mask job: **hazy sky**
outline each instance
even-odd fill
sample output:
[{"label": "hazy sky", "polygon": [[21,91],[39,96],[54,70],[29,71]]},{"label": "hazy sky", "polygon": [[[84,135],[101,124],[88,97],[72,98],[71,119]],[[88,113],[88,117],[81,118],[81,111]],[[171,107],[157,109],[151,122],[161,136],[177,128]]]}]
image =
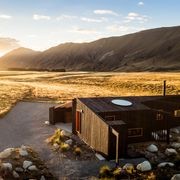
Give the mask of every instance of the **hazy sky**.
[{"label": "hazy sky", "polygon": [[180,0],[145,0],[141,1],[135,0],[0,0],[0,56],[1,54],[19,46],[23,46],[38,50],[43,50],[61,43],[68,42],[79,42],[90,41],[104,37],[113,36],[117,36],[145,29],[167,26],[175,26],[179,25],[180,19]]}]

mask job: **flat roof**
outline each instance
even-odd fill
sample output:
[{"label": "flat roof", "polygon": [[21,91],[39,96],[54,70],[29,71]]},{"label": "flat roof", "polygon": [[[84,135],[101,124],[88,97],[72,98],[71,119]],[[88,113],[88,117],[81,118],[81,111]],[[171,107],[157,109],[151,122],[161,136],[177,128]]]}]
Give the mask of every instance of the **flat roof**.
[{"label": "flat roof", "polygon": [[[78,98],[79,100],[95,112],[113,112],[124,111],[143,110],[148,110],[152,109],[144,104],[145,103],[149,101],[161,101],[169,102],[180,103],[180,95],[174,95],[172,96],[134,96],[108,97],[102,97],[84,98]],[[126,106],[128,107],[116,105],[111,102],[111,101],[115,99],[121,99],[126,100],[132,102],[132,106]]]}]

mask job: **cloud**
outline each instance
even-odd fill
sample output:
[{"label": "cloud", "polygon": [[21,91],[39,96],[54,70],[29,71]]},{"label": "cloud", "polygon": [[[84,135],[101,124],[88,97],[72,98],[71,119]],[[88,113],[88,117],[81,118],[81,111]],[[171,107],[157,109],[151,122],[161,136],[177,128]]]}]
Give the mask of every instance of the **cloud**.
[{"label": "cloud", "polygon": [[103,15],[109,15],[118,16],[119,14],[111,10],[94,10],[94,14]]},{"label": "cloud", "polygon": [[138,4],[139,6],[143,6],[144,4],[144,2],[140,1]]},{"label": "cloud", "polygon": [[12,16],[4,14],[0,14],[0,19],[7,19],[7,20],[12,18]]},{"label": "cloud", "polygon": [[50,20],[52,18],[50,16],[42,15],[34,14],[33,17],[34,20]]},{"label": "cloud", "polygon": [[140,21],[138,22],[142,23],[146,22],[151,18],[145,15],[141,15],[137,13],[131,12],[124,18],[127,19],[123,21],[126,23],[128,23],[134,21]]},{"label": "cloud", "polygon": [[2,53],[7,52],[19,47],[20,45],[19,46],[19,41],[15,40],[17,39],[9,38],[0,38],[0,52]]},{"label": "cloud", "polygon": [[106,29],[111,32],[116,32],[121,34],[121,35],[134,32],[142,30],[144,30],[144,28],[140,27],[126,26],[125,25],[113,24],[115,25],[107,26]]},{"label": "cloud", "polygon": [[98,32],[96,30],[92,29],[87,29],[75,27],[73,29],[68,32],[70,32],[84,34],[97,34]]},{"label": "cloud", "polygon": [[60,16],[55,19],[59,21],[62,20],[67,19],[71,20],[72,19],[76,19],[78,17],[76,16],[75,16],[63,14],[63,15]]},{"label": "cloud", "polygon": [[30,34],[26,37],[30,38],[34,38],[39,37],[35,34]]},{"label": "cloud", "polygon": [[100,23],[108,21],[108,19],[103,17],[99,19],[88,18],[86,17],[82,17],[81,20],[87,22]]}]

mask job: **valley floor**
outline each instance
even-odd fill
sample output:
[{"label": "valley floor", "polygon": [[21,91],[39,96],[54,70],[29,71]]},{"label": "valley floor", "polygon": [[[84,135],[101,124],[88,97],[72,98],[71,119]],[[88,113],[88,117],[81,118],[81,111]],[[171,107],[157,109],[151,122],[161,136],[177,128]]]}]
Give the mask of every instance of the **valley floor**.
[{"label": "valley floor", "polygon": [[83,97],[106,96],[117,96],[140,95],[158,95],[162,94],[162,86],[163,80],[167,80],[167,94],[175,94],[179,93],[180,89],[180,73],[118,73],[104,72],[100,73],[94,72],[64,72],[66,73],[58,72],[38,72],[16,71],[0,71],[0,116],[1,116],[8,112],[14,104],[20,100],[25,99],[39,101],[54,101],[62,103],[76,97]]}]

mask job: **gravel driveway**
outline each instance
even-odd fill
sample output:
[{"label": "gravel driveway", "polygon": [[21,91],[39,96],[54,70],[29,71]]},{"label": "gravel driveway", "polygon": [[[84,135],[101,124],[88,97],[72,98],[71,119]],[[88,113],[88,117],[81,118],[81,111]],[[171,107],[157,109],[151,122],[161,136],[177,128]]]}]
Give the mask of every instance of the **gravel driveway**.
[{"label": "gravel driveway", "polygon": [[55,104],[44,103],[24,102],[19,102],[4,118],[0,119],[0,152],[6,148],[13,147],[18,147],[22,145],[22,144],[30,146],[36,151],[38,152],[40,156],[45,162],[53,174],[59,177],[59,179],[64,179],[65,175],[69,179],[79,179],[84,177],[93,176],[97,175],[99,167],[104,164],[109,164],[108,162],[92,161],[74,161],[62,158],[57,154],[52,151],[44,141],[53,134],[56,127],[52,126],[45,125],[44,122],[48,120],[49,116],[49,107]]}]

